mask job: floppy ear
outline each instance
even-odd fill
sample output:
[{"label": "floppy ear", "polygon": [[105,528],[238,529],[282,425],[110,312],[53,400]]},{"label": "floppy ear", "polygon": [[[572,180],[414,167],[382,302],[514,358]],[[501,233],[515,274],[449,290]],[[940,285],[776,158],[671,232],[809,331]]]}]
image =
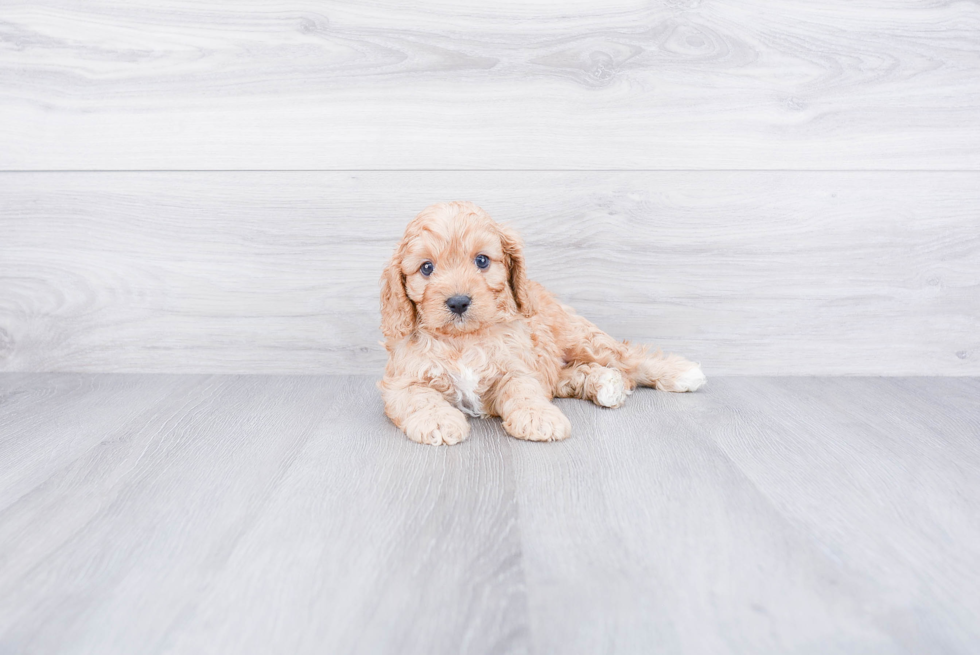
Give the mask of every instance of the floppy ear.
[{"label": "floppy ear", "polygon": [[504,226],[498,226],[503,251],[509,271],[509,282],[518,309],[524,316],[529,317],[534,313],[533,301],[529,292],[523,250],[523,243],[519,235],[511,228]]},{"label": "floppy ear", "polygon": [[414,331],[416,324],[416,310],[413,302],[408,298],[405,287],[405,278],[401,270],[402,251],[400,247],[395,253],[381,276],[381,330],[387,340],[399,341]]}]

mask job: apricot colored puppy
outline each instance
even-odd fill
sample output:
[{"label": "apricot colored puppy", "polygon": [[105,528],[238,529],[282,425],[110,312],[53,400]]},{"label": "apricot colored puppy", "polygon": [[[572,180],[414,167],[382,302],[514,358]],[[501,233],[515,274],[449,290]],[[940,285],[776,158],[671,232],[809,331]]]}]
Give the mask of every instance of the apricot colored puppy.
[{"label": "apricot colored puppy", "polygon": [[469,435],[468,417],[500,416],[507,432],[517,438],[538,441],[562,440],[570,436],[571,423],[551,401],[554,397],[584,398],[604,407],[620,407],[637,384],[675,392],[695,391],[707,381],[698,365],[680,357],[617,341],[558,301],[539,284],[526,279],[521,239],[512,229],[495,223],[486,212],[468,201],[433,204],[411,221],[382,277],[381,308],[383,334],[389,359],[381,387],[387,416],[415,442],[435,445],[460,443]]}]

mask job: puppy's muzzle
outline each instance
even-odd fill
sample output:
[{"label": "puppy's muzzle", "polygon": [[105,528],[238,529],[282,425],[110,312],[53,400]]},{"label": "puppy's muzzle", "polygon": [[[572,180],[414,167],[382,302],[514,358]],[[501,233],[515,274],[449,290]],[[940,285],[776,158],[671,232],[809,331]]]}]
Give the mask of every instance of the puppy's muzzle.
[{"label": "puppy's muzzle", "polygon": [[447,307],[456,315],[461,316],[464,314],[470,305],[472,300],[470,296],[461,294],[457,294],[446,300]]}]

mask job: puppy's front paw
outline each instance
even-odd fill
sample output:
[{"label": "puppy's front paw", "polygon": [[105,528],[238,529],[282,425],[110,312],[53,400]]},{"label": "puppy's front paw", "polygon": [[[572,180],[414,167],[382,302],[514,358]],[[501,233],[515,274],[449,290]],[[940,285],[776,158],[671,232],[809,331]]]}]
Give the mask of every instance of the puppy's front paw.
[{"label": "puppy's front paw", "polygon": [[465,440],[469,432],[469,425],[465,416],[457,409],[449,407],[444,409],[432,410],[415,414],[405,420],[404,430],[409,439],[422,444],[437,445],[454,445]]},{"label": "puppy's front paw", "polygon": [[568,438],[571,432],[571,424],[565,415],[556,407],[549,403],[543,403],[521,408],[511,413],[506,419],[503,424],[506,431],[513,436],[520,439],[535,441],[556,441]]}]

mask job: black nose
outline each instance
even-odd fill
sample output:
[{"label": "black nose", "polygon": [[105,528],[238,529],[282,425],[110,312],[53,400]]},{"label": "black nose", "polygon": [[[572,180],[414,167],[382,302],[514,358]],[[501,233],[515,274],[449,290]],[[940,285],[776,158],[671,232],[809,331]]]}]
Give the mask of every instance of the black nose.
[{"label": "black nose", "polygon": [[452,312],[458,315],[462,315],[467,309],[471,303],[471,297],[467,295],[458,294],[460,295],[455,295],[446,300],[446,304]]}]

